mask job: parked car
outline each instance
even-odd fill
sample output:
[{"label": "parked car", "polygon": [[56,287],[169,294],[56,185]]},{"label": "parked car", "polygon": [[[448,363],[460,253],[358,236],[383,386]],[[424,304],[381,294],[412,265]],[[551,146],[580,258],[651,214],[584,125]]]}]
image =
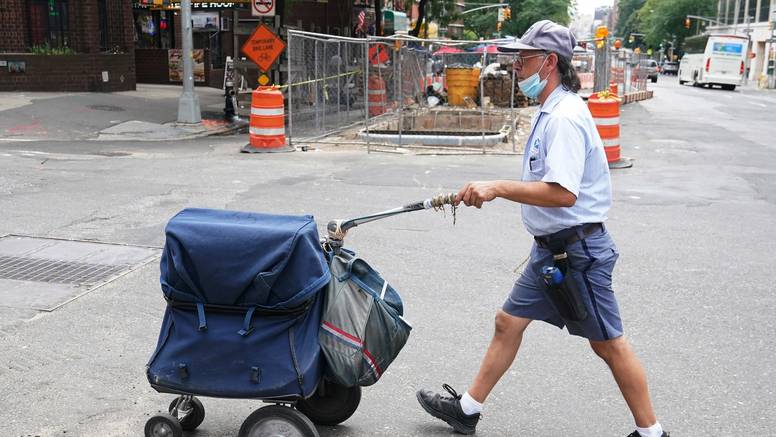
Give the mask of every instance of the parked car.
[{"label": "parked car", "polygon": [[661,73],[665,75],[677,75],[678,73],[679,67],[679,63],[677,62],[664,62],[661,69]]},{"label": "parked car", "polygon": [[642,59],[637,66],[637,69],[641,69],[646,70],[646,77],[650,79],[652,83],[657,83],[658,73],[658,66],[657,62],[653,59]]}]

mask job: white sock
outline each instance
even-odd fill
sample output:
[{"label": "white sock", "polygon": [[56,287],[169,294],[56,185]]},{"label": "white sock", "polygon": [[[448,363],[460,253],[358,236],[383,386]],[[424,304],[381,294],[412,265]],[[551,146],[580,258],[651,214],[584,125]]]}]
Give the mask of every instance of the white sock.
[{"label": "white sock", "polygon": [[464,414],[469,415],[479,413],[483,410],[483,405],[470,396],[467,390],[462,396],[460,400],[460,404]]},{"label": "white sock", "polygon": [[647,428],[637,427],[637,430],[641,437],[661,437],[663,433],[663,429],[659,422],[656,422],[655,424]]}]

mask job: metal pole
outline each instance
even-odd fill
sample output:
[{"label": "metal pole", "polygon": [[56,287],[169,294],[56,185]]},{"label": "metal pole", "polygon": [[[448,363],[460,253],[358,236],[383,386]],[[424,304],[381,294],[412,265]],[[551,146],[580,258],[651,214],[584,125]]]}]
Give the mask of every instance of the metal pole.
[{"label": "metal pole", "polygon": [[293,133],[293,125],[292,121],[293,117],[293,97],[292,74],[292,67],[293,63],[292,52],[293,41],[292,39],[293,33],[288,31],[287,64],[287,83],[288,105],[288,128],[289,132],[288,145],[292,149]]},{"label": "metal pole", "polygon": [[744,85],[747,85],[750,72],[751,64],[750,58],[749,54],[751,50],[751,36],[750,21],[750,17],[747,9],[745,18],[746,24],[747,44],[747,48],[745,53],[746,57],[745,65],[746,65],[744,77]]},{"label": "metal pole", "polygon": [[328,42],[322,42],[323,50],[323,74],[321,82],[321,86],[322,94],[321,92],[322,104],[321,108],[322,110],[322,125],[323,133],[326,133],[326,117],[327,101],[329,100],[328,85],[327,67],[328,61],[327,50]]},{"label": "metal pole", "polygon": [[351,80],[349,61],[349,44],[346,44],[345,49],[345,60],[346,71],[348,74],[345,81],[346,85],[346,123],[350,122],[349,121],[350,109],[350,85],[349,81]]},{"label": "metal pole", "polygon": [[400,45],[400,49],[397,53],[398,61],[398,93],[399,103],[398,107],[399,111],[398,126],[398,136],[399,146],[403,145],[402,144],[403,112],[404,102],[402,88],[403,77],[402,72],[402,64],[403,62],[402,49]]},{"label": "metal pole", "polygon": [[483,52],[482,63],[479,78],[480,82],[479,86],[480,90],[481,124],[482,139],[481,146],[483,155],[485,152],[485,141],[484,143],[485,135],[484,114],[485,108],[483,79],[484,75],[482,74],[486,66],[487,58],[487,53]]},{"label": "metal pole", "polygon": [[364,67],[364,78],[363,82],[364,90],[364,107],[365,127],[365,131],[367,146],[367,152],[370,153],[369,122],[368,112],[369,108],[368,83],[369,74],[368,67],[369,69],[368,48],[369,42],[367,38],[364,43],[363,57]]},{"label": "metal pole", "polygon": [[193,44],[192,29],[191,0],[181,0],[182,43],[183,71],[183,91],[179,99],[178,108],[178,123],[201,123],[201,114],[198,96],[194,91],[193,66]]},{"label": "metal pole", "polygon": [[342,70],[341,45],[341,41],[337,41],[337,103],[337,111],[336,109],[337,116],[337,120],[341,122],[341,97],[342,91],[341,86],[342,80],[341,76]]},{"label": "metal pole", "polygon": [[510,105],[510,109],[512,121],[512,126],[511,139],[513,152],[517,153],[516,152],[516,136],[518,127],[515,119],[514,102],[515,95],[516,77],[514,65],[515,60],[513,55],[512,62],[512,79],[511,88]]},{"label": "metal pole", "polygon": [[321,129],[320,124],[319,114],[320,106],[320,91],[319,89],[320,83],[318,75],[318,41],[314,39],[314,75],[315,85],[314,89],[315,91],[315,126],[318,131]]}]

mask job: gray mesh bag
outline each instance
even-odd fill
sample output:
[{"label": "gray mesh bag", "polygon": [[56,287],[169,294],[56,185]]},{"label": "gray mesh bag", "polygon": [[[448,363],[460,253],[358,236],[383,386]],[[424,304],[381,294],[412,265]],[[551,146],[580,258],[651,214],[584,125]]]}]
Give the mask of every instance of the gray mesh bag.
[{"label": "gray mesh bag", "polygon": [[351,252],[344,249],[332,257],[330,268],[332,278],[325,292],[325,304],[319,336],[320,344],[327,364],[326,375],[333,381],[344,386],[368,386],[376,383],[404,346],[410,334],[411,326],[403,317],[403,305],[399,295],[371,266]]}]

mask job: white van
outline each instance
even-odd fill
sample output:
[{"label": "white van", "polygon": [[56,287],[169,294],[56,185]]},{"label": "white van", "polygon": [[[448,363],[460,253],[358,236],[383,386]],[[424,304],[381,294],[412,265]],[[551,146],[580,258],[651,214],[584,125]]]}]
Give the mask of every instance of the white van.
[{"label": "white van", "polygon": [[745,63],[748,42],[746,37],[729,35],[701,35],[685,39],[684,45],[685,53],[680,62],[678,77],[680,84],[691,83],[695,86],[709,86],[718,85],[727,90],[734,90],[737,85],[741,85],[744,77]]}]

